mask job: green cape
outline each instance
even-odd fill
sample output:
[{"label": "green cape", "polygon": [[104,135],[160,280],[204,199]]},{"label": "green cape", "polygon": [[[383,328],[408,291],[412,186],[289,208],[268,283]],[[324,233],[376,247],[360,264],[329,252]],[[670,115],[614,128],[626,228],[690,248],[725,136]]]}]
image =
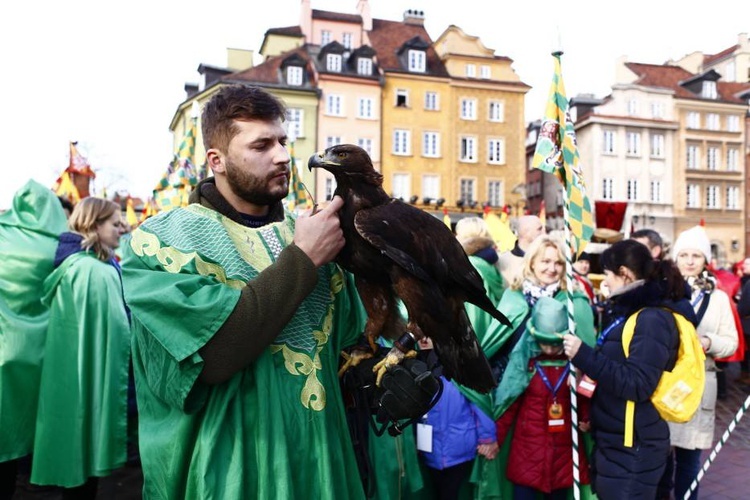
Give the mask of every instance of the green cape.
[{"label": "green cape", "polygon": [[45,346],[44,363],[42,369],[31,478],[31,483],[69,487],[81,485],[91,476],[104,477],[125,463],[126,455],[128,373],[130,354],[130,335],[119,273],[112,264],[103,262],[90,253],[80,252],[66,258],[44,283],[44,302],[50,306],[50,319]]},{"label": "green cape", "polygon": [[0,214],[0,463],[27,455],[32,451],[44,344],[50,310],[41,302],[43,282],[51,272],[59,235],[66,229],[67,224],[65,214],[58,199],[50,189],[32,180],[16,192],[10,209]]}]

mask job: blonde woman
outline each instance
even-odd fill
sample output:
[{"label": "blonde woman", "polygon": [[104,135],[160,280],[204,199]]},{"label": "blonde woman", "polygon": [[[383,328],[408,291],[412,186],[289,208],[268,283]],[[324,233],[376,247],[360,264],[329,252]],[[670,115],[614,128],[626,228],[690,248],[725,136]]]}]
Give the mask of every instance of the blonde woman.
[{"label": "blonde woman", "polygon": [[43,301],[51,308],[42,370],[31,479],[34,484],[63,486],[63,498],[96,498],[97,478],[107,475],[126,462],[126,404],[129,357],[129,323],[123,298],[119,267],[114,256],[123,229],[120,207],[114,203],[100,198],[86,198],[76,205],[69,221],[70,232],[61,234],[51,275],[45,280]]},{"label": "blonde woman", "polygon": [[[698,321],[697,332],[706,355],[706,378],[704,394],[699,409],[690,421],[683,424],[669,423],[671,444],[674,448],[674,488],[675,498],[683,498],[701,466],[701,451],[711,448],[715,426],[715,409],[717,396],[716,359],[731,356],[738,347],[738,335],[728,295],[717,287],[716,279],[708,270],[711,254],[710,241],[703,226],[695,226],[679,234],[672,251],[673,258],[680,272],[691,288],[691,302]],[[671,467],[667,466],[665,478],[660,486],[660,493],[665,497],[671,484]],[[698,489],[691,494],[692,499],[698,499]]]}]

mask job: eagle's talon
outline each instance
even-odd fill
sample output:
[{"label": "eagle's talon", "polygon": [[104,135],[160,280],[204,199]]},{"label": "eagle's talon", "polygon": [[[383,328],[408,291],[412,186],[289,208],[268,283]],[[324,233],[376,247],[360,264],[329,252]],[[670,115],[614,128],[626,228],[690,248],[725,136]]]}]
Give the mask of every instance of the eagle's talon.
[{"label": "eagle's talon", "polygon": [[354,350],[351,354],[343,351],[341,352],[341,356],[345,359],[345,363],[341,367],[338,372],[338,378],[342,377],[345,372],[349,369],[356,366],[364,360],[374,357],[372,353],[365,351]]},{"label": "eagle's talon", "polygon": [[373,368],[373,370],[376,374],[376,386],[380,387],[382,379],[389,367],[394,366],[398,364],[405,359],[413,358],[417,356],[417,351],[411,350],[405,353],[395,348],[388,353],[385,358],[376,364]]}]

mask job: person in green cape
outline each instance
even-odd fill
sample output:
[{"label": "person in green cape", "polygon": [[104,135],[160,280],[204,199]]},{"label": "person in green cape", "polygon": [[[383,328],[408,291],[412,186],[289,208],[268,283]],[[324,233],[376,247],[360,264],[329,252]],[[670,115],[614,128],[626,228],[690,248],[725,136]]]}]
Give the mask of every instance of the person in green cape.
[{"label": "person in green cape", "polygon": [[293,217],[281,204],[288,193],[290,176],[284,104],[268,92],[255,86],[227,85],[218,90],[204,106],[201,119],[207,162],[215,175],[201,182],[191,194],[189,205],[150,218],[133,231],[123,259],[125,297],[132,312],[133,358],[139,413],[139,440],[146,499],[200,498],[242,499],[273,498],[358,499],[364,495],[346,422],[337,372],[341,348],[354,344],[360,336],[366,318],[351,277],[331,262],[345,243],[337,214],[344,201],[337,196],[320,212]]},{"label": "person in green cape", "polygon": [[44,281],[42,302],[50,308],[49,326],[47,330],[41,376],[30,482],[39,485],[55,485],[64,487],[63,498],[96,498],[98,477],[106,476],[126,462],[126,397],[130,351],[129,323],[123,297],[120,270],[114,256],[122,231],[120,207],[112,201],[89,197],[77,203],[69,220],[70,231],[60,235],[53,264],[54,270]]},{"label": "person in green cape", "polygon": [[[499,385],[492,394],[482,395],[465,388],[461,389],[475,404],[497,420],[521,393],[528,383],[526,365],[519,361],[523,358],[513,351],[526,348],[519,341],[523,334],[533,306],[540,297],[546,296],[567,304],[567,288],[564,276],[564,259],[561,242],[552,236],[540,235],[530,244],[525,253],[521,273],[503,294],[498,307],[510,320],[514,327],[508,327],[494,320],[480,338],[480,343],[502,385],[506,369],[512,368],[503,388]],[[507,466],[512,430],[503,442],[499,442],[500,450],[496,459],[491,461],[479,457],[472,472],[471,481],[474,486],[474,498],[490,499],[513,498],[513,485],[507,480],[505,471]],[[593,315],[587,297],[579,292],[573,292],[573,301],[577,335],[593,344],[595,337]],[[512,392],[505,388],[519,369],[525,377],[515,377],[518,383]],[[582,491],[588,492],[588,485]]]},{"label": "person in green cape", "polygon": [[53,262],[59,235],[66,230],[67,220],[60,201],[49,188],[30,180],[14,194],[11,207],[0,215],[0,281],[3,285],[0,292],[0,500],[10,499],[14,494],[19,459],[32,453],[44,345],[50,310],[41,302],[43,282],[53,269]]},{"label": "person in green cape", "polygon": [[[519,343],[520,348],[514,350],[499,389],[499,394],[508,394],[507,399],[518,396],[497,421],[497,439],[503,442],[513,426],[506,476],[513,484],[513,498],[519,500],[534,500],[538,495],[551,500],[565,500],[574,482],[573,475],[571,401],[570,387],[568,383],[571,366],[563,351],[563,335],[569,332],[566,304],[551,297],[541,296],[536,302]],[[582,432],[588,432],[590,425],[589,418],[590,400],[586,397],[578,396],[579,443],[583,438]],[[579,451],[580,485],[590,484],[587,455],[582,447]]]}]

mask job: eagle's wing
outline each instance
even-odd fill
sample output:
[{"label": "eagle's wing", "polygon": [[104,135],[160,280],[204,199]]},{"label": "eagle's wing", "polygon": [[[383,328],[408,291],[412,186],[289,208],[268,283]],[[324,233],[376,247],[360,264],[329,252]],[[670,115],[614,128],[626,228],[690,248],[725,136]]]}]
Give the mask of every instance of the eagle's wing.
[{"label": "eagle's wing", "polygon": [[[423,211],[397,200],[371,208],[359,210],[355,218],[355,228],[361,236],[404,269],[430,284],[438,285],[442,290],[454,291],[456,287],[461,290],[468,301],[479,305],[491,302],[487,298],[481,277],[469,260],[459,242],[443,222]],[[496,311],[492,304],[488,305]]]}]

